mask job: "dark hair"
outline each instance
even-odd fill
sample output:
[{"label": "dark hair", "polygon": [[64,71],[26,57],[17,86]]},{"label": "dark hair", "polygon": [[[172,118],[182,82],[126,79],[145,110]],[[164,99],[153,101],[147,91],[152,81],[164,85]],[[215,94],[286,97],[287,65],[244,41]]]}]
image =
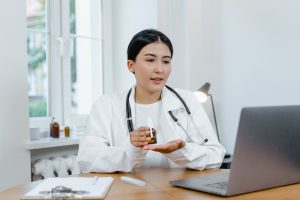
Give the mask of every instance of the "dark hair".
[{"label": "dark hair", "polygon": [[130,42],[128,46],[127,53],[127,59],[135,61],[136,57],[142,48],[147,45],[153,43],[157,41],[160,41],[167,45],[171,53],[171,59],[173,55],[173,49],[172,44],[168,37],[164,34],[161,32],[154,29],[146,29],[144,30],[139,32],[135,35],[133,37]]}]

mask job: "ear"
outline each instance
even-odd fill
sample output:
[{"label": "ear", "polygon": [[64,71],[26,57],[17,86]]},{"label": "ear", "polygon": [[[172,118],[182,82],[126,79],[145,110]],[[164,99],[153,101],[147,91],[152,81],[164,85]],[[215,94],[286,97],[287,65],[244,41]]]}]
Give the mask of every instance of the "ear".
[{"label": "ear", "polygon": [[127,60],[127,66],[130,72],[134,73],[135,69],[134,68],[134,61],[132,60]]}]

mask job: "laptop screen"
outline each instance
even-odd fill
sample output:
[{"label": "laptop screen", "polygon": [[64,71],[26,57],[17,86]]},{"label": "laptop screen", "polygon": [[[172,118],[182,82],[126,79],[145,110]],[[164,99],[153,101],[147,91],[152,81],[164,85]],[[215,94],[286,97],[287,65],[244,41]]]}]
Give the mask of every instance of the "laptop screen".
[{"label": "laptop screen", "polygon": [[299,182],[300,178],[300,147],[299,143],[300,139],[300,106],[272,106],[268,107],[260,107],[242,108],[237,137],[235,147],[233,160],[229,182],[228,193],[240,193],[279,186]]}]

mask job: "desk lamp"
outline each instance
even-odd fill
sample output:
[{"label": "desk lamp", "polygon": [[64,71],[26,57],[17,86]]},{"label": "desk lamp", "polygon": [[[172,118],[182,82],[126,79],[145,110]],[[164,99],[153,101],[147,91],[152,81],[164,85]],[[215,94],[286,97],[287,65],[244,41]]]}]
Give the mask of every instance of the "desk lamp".
[{"label": "desk lamp", "polygon": [[209,93],[208,92],[210,88],[210,83],[206,82],[205,84],[198,89],[195,93],[197,96],[200,102],[203,103],[207,101],[209,96],[211,100],[213,114],[215,126],[216,128],[217,137],[219,141],[220,141],[218,129],[216,118],[215,110],[214,107],[213,98],[211,94]]},{"label": "desk lamp", "polygon": [[[212,95],[208,92],[210,88],[210,83],[206,82],[205,84],[198,89],[195,93],[198,98],[198,100],[202,103],[206,102],[208,99],[208,97],[210,97],[214,120],[217,136],[219,143],[220,141],[220,140],[218,128],[215,111],[213,100],[213,99]],[[229,160],[227,160],[231,158],[231,155],[227,153],[225,154],[225,158],[222,164],[221,168],[230,168],[231,161]]]}]

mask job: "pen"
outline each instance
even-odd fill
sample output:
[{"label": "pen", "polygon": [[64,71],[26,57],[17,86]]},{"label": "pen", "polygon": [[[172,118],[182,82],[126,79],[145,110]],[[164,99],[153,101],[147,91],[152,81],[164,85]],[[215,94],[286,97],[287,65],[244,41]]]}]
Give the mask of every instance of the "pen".
[{"label": "pen", "polygon": [[93,184],[94,186],[97,182],[99,177],[97,176],[95,176],[93,180],[92,186]]}]

